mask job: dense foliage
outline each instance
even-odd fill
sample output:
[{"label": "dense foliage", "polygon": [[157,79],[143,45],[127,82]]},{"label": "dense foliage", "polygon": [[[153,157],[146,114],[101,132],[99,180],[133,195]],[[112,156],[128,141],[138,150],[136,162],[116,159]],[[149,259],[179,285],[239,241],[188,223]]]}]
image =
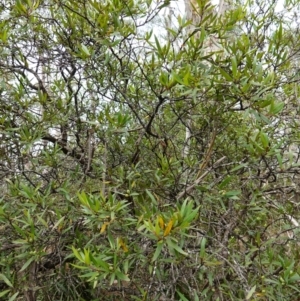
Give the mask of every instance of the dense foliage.
[{"label": "dense foliage", "polygon": [[191,22],[178,12],[163,20],[163,11],[168,12],[169,1],[117,0],[98,1],[90,0],[0,1],[0,188],[0,300],[48,301],[65,300],[294,300],[300,299],[299,198],[299,65],[300,39],[298,23],[299,1],[287,1],[282,11],[276,10],[276,1],[236,2],[220,17],[209,0],[196,1],[195,9],[200,19],[191,32]]}]

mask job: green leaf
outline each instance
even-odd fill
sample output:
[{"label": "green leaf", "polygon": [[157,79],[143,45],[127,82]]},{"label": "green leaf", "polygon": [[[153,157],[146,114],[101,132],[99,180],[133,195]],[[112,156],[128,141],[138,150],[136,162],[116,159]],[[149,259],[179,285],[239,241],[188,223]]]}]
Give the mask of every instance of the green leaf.
[{"label": "green leaf", "polygon": [[198,207],[194,210],[191,212],[185,215],[187,216],[183,217],[183,220],[186,222],[191,223],[197,215],[199,211],[200,207],[200,206]]},{"label": "green leaf", "polygon": [[20,0],[17,0],[16,2],[16,6],[17,10],[21,13],[25,13],[26,15],[27,11],[26,7],[22,4]]},{"label": "green leaf", "polygon": [[78,269],[85,270],[86,270],[86,266],[80,266],[75,264],[71,264],[72,266]]},{"label": "green leaf", "polygon": [[164,0],[164,2],[156,9],[160,10],[165,7],[168,7],[170,4],[170,0]]},{"label": "green leaf", "polygon": [[1,292],[0,293],[0,297],[2,297],[11,291],[9,290],[5,290]]},{"label": "green leaf", "polygon": [[199,39],[199,43],[202,44],[203,43],[205,39],[207,34],[206,35],[205,27],[203,26],[201,26],[201,31]]},{"label": "green leaf", "polygon": [[180,291],[176,290],[176,291],[180,298],[180,301],[189,301]]},{"label": "green leaf", "polygon": [[232,68],[233,78],[234,78],[236,79],[238,74],[237,71],[237,61],[235,56],[234,55],[231,59],[232,64]]},{"label": "green leaf", "polygon": [[269,140],[269,139],[266,133],[262,131],[260,133],[260,139],[264,148],[266,149],[268,148],[270,143]]},{"label": "green leaf", "polygon": [[91,55],[89,49],[83,44],[81,44],[81,48],[85,55],[90,56]]},{"label": "green leaf", "polygon": [[84,247],[84,260],[85,264],[90,265],[91,262],[90,253],[89,249],[85,249]]},{"label": "green leaf", "polygon": [[147,189],[146,188],[146,192],[147,194],[150,198],[153,204],[157,205],[157,202],[153,194]]},{"label": "green leaf", "polygon": [[246,297],[246,300],[249,300],[252,296],[254,293],[256,289],[256,284],[255,287],[254,285],[248,293]]},{"label": "green leaf", "polygon": [[194,290],[194,301],[199,301],[199,296],[198,298],[197,292],[198,291]]},{"label": "green leaf", "polygon": [[110,246],[110,247],[112,250],[116,249],[116,244],[114,239],[110,232],[108,232],[107,236]]},{"label": "green leaf", "polygon": [[123,268],[125,273],[127,274],[128,273],[129,265],[129,260],[125,260],[125,262],[123,264]]},{"label": "green leaf", "polygon": [[110,284],[110,286],[114,283],[116,276],[115,272],[114,274],[113,272],[110,276],[109,286]]},{"label": "green leaf", "polygon": [[80,255],[76,248],[72,246],[73,247],[71,247],[73,252],[75,256],[79,261],[83,262],[82,256]]},{"label": "green leaf", "polygon": [[244,168],[248,167],[248,164],[241,164],[237,166],[230,170],[230,172],[233,172],[241,169]]},{"label": "green leaf", "polygon": [[110,267],[110,265],[106,262],[100,258],[95,258],[94,264],[99,267],[103,269],[105,270],[103,271],[109,271]]},{"label": "green leaf", "polygon": [[166,72],[162,72],[159,77],[159,80],[161,84],[167,86],[168,84],[168,74]]},{"label": "green leaf", "polygon": [[189,256],[187,255],[189,254],[182,250],[182,249],[179,245],[172,241],[172,239],[168,237],[166,240],[168,246],[171,251],[174,250],[175,250],[180,253],[186,256]]},{"label": "green leaf", "polygon": [[201,240],[200,251],[200,258],[204,259],[203,258],[205,257],[206,253],[206,241],[207,241],[205,237],[204,236]]},{"label": "green leaf", "polygon": [[24,271],[35,259],[36,258],[32,257],[28,259],[25,263],[20,270],[20,272]]},{"label": "green leaf", "polygon": [[16,292],[13,296],[12,295],[8,301],[14,301],[17,297],[19,294],[19,292]]},{"label": "green leaf", "polygon": [[284,107],[285,103],[284,105],[284,102],[280,102],[278,103],[272,103],[270,107],[269,113],[272,115],[276,115],[282,111]]},{"label": "green leaf", "polygon": [[219,185],[219,189],[223,190],[231,181],[233,177],[231,176],[227,176]]},{"label": "green leaf", "polygon": [[282,22],[280,22],[279,28],[277,32],[277,35],[279,42],[282,38],[283,29],[282,26]]},{"label": "green leaf", "polygon": [[184,86],[185,86],[185,83],[182,77],[176,73],[174,72],[172,72],[172,78],[178,83]]},{"label": "green leaf", "polygon": [[277,151],[276,156],[280,169],[281,168],[282,170],[283,166],[283,159],[280,153],[278,152]]},{"label": "green leaf", "polygon": [[116,272],[115,270],[115,274],[119,280],[126,281],[130,281],[130,278],[128,276],[121,272],[117,270]]},{"label": "green leaf", "polygon": [[157,49],[159,56],[162,57],[163,56],[163,52],[158,39],[157,36],[154,36]]},{"label": "green leaf", "polygon": [[40,3],[40,2],[41,1],[37,0],[34,2],[33,9],[35,10],[39,7]]},{"label": "green leaf", "polygon": [[88,206],[89,202],[88,198],[85,192],[84,192],[79,193],[78,191],[77,195],[79,199],[82,204]]},{"label": "green leaf", "polygon": [[223,69],[220,67],[219,68],[219,69],[221,73],[225,79],[231,82],[233,81],[232,77]]},{"label": "green leaf", "polygon": [[187,210],[188,204],[187,206],[188,199],[185,199],[181,206],[180,211],[180,213],[182,217],[185,216]]},{"label": "green leaf", "polygon": [[13,288],[13,286],[11,282],[9,280],[4,274],[0,273],[0,280],[3,280],[8,286]]},{"label": "green leaf", "polygon": [[231,190],[233,191],[229,191],[224,194],[225,197],[230,198],[237,196],[241,194],[241,190]]},{"label": "green leaf", "polygon": [[86,273],[81,275],[80,276],[84,278],[89,278],[88,281],[92,281],[98,277],[99,276],[99,272],[88,272],[90,273]]},{"label": "green leaf", "polygon": [[156,250],[151,261],[153,262],[156,261],[160,254],[162,250],[163,246],[163,241],[158,241],[157,244]]},{"label": "green leaf", "polygon": [[64,216],[60,218],[55,224],[52,229],[53,232],[60,224],[65,218],[65,216]]},{"label": "green leaf", "polygon": [[291,282],[295,282],[300,280],[300,275],[297,273],[293,274],[289,279],[289,283],[291,280]]}]

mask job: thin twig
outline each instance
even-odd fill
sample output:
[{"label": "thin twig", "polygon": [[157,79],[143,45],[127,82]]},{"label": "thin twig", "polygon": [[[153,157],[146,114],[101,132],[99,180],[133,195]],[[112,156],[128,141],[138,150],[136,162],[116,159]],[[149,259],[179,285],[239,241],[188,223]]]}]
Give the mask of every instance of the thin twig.
[{"label": "thin twig", "polygon": [[216,161],[214,165],[208,170],[204,172],[201,176],[197,178],[195,182],[177,195],[176,200],[177,200],[181,199],[184,195],[188,193],[195,188],[195,186],[199,184],[210,172],[212,170],[218,166],[224,159],[225,161],[226,156],[223,157]]}]

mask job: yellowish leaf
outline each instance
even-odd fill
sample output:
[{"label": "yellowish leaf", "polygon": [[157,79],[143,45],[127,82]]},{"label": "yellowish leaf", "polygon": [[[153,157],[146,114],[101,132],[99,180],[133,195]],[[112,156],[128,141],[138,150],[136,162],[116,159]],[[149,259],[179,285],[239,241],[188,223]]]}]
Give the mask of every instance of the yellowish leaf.
[{"label": "yellowish leaf", "polygon": [[118,241],[118,245],[121,247],[122,247],[123,250],[126,254],[128,252],[128,248],[126,244],[123,239],[119,237],[117,240]]},{"label": "yellowish leaf", "polygon": [[104,223],[101,228],[100,233],[101,234],[105,233],[108,225],[109,225],[109,222],[104,222]]},{"label": "yellowish leaf", "polygon": [[170,220],[164,232],[164,236],[167,236],[170,232],[172,228],[173,224],[173,220]]},{"label": "yellowish leaf", "polygon": [[158,220],[159,224],[161,229],[164,229],[165,228],[165,224],[163,218],[160,216],[159,215]]}]

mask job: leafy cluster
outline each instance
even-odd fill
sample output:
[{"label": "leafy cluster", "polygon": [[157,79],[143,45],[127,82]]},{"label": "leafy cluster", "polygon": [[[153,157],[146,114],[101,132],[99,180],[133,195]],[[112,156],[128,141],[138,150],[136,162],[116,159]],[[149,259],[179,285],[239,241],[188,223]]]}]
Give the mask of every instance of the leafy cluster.
[{"label": "leafy cluster", "polygon": [[218,16],[216,9],[209,1],[195,1],[195,13],[199,15],[195,24],[180,15],[168,18],[163,26],[160,21],[163,11],[168,11],[169,1],[115,0],[100,1],[88,0],[20,0],[0,2],[0,26],[0,212],[0,300],[40,301],[75,300],[296,300],[300,298],[299,205],[299,70],[300,39],[297,15],[298,1],[286,1],[283,14],[276,9],[276,1],[237,1],[223,16]]}]

